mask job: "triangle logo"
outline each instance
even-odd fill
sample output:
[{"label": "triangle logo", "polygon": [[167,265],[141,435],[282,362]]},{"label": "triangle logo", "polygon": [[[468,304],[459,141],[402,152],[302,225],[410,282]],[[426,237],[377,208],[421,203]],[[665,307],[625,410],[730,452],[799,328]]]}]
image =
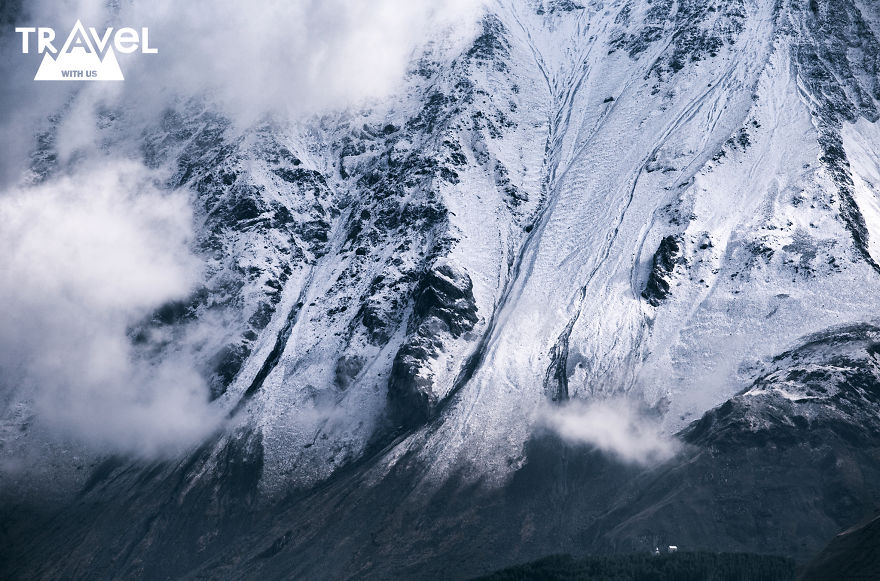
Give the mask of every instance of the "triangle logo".
[{"label": "triangle logo", "polygon": [[44,53],[43,60],[33,80],[38,81],[82,81],[86,80],[103,81],[123,81],[124,77],[114,51],[112,47],[108,47],[103,57],[99,55],[80,21],[77,21],[74,27],[55,59],[48,52]]}]

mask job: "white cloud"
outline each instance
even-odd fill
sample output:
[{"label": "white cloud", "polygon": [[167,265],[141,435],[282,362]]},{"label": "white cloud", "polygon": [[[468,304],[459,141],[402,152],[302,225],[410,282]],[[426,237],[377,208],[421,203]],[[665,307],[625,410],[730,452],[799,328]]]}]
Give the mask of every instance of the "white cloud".
[{"label": "white cloud", "polygon": [[[161,193],[151,186],[151,174],[137,162],[108,159],[106,137],[112,139],[114,156],[138,159],[138,135],[180,98],[209,96],[226,115],[245,125],[266,114],[295,117],[356,106],[398,91],[412,57],[435,38],[457,47],[474,34],[482,0],[268,0],[246,3],[231,0],[121,0],[32,0],[15,26],[52,26],[58,31],[60,43],[78,18],[87,26],[147,26],[158,55],[118,55],[127,80],[122,83],[32,83],[40,56],[20,54],[19,35],[0,36],[0,73],[11,81],[0,89],[0,142],[6,154],[0,161],[0,306],[0,404],[29,400],[40,425],[98,449],[152,455],[173,451],[205,437],[221,422],[207,400],[207,389],[186,352],[168,354],[161,363],[138,360],[126,332],[130,326],[167,301],[186,296],[200,278],[200,263],[190,254],[191,212],[185,194]],[[25,175],[38,133],[49,128],[48,116],[55,115],[54,150],[61,173],[76,166],[75,174],[32,187],[13,186]],[[122,114],[108,136],[95,128],[100,109]],[[190,332],[221,335],[224,331],[205,324]]]},{"label": "white cloud", "polygon": [[625,462],[647,465],[665,461],[673,457],[679,449],[679,442],[664,432],[656,419],[640,412],[632,403],[624,399],[615,399],[586,402],[572,401],[564,405],[548,408],[543,415],[543,425],[556,433],[567,442],[592,446]]},{"label": "white cloud", "polygon": [[151,186],[149,177],[139,165],[120,162],[30,188],[5,192],[0,199],[0,246],[0,321],[0,372],[4,391],[15,390],[21,398],[32,402],[40,424],[59,434],[105,450],[153,455],[173,451],[197,441],[215,428],[219,419],[209,405],[206,385],[187,361],[171,356],[160,363],[138,360],[127,333],[129,327],[166,301],[185,297],[199,278],[199,262],[188,252],[192,218],[185,195],[158,192]]},{"label": "white cloud", "polygon": [[[28,23],[55,27],[62,42],[77,17],[87,26],[116,26],[149,27],[151,46],[159,49],[158,55],[117,55],[127,79],[115,97],[142,97],[146,93],[153,104],[172,95],[210,94],[226,113],[246,123],[268,112],[286,115],[314,114],[361,104],[366,100],[384,97],[398,90],[412,57],[431,40],[458,47],[474,34],[484,0],[262,0],[244,4],[234,0],[160,0],[125,2],[111,11],[102,0],[67,1],[59,8],[56,1],[38,0],[29,9]],[[104,93],[118,89],[111,83],[92,83],[86,90]],[[40,60],[32,54],[34,67]]]},{"label": "white cloud", "polygon": [[459,35],[469,32],[479,5],[472,0],[376,0],[369,2],[354,0],[271,0],[250,4],[244,16],[241,3],[229,0],[207,3],[203,1],[182,3],[165,0],[159,12],[170,16],[156,25],[157,35],[173,59],[164,59],[165,64],[174,63],[172,84],[194,91],[207,87],[215,91],[220,100],[235,111],[257,114],[269,109],[284,112],[315,112],[352,105],[367,99],[385,96],[397,89],[414,51],[441,28],[447,36],[456,27]]},{"label": "white cloud", "polygon": [[[121,83],[36,83],[31,81],[41,59],[34,49],[23,56],[20,36],[9,30],[0,32],[0,74],[10,82],[0,86],[0,135],[6,155],[0,159],[0,184],[17,180],[37,132],[45,129],[46,118],[70,107],[69,116],[97,104],[127,109],[133,134],[141,124],[155,122],[159,113],[180,98],[207,97],[223,113],[245,127],[268,113],[286,118],[320,114],[362,105],[396,93],[412,59],[431,42],[453,51],[461,49],[475,35],[484,0],[261,0],[245,3],[234,0],[122,0],[34,0],[26,3],[15,25],[54,27],[61,44],[77,19],[102,31],[105,26],[149,27],[151,45],[160,51],[154,55],[117,55],[127,80]],[[80,127],[59,136],[61,146],[80,147],[94,136],[94,127]]]}]

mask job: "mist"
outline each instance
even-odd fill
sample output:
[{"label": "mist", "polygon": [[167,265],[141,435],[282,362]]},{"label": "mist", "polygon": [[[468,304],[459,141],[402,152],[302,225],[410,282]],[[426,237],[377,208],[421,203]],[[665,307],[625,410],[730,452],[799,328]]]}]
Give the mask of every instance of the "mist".
[{"label": "mist", "polygon": [[589,401],[573,400],[561,406],[548,407],[541,415],[541,425],[555,433],[567,443],[590,446],[623,462],[641,465],[652,465],[671,459],[680,448],[680,442],[665,432],[656,418],[645,413],[632,402],[623,398]]},{"label": "mist", "polygon": [[158,363],[137,359],[127,332],[130,326],[165,302],[187,296],[199,279],[200,263],[188,250],[193,220],[185,194],[158,192],[141,166],[118,161],[112,169],[91,170],[33,187],[6,191],[0,199],[0,242],[5,250],[0,256],[0,367],[4,392],[32,405],[36,422],[57,435],[108,451],[151,456],[173,452],[202,438],[218,426],[219,416],[208,406],[208,391],[202,379],[186,360],[172,356]]},{"label": "mist", "polygon": [[[345,0],[270,0],[245,4],[228,0],[113,2],[101,0],[34,0],[13,15],[14,25],[54,27],[61,43],[78,18],[87,27],[150,27],[150,43],[160,53],[117,55],[126,80],[120,83],[33,83],[40,57],[34,50],[21,55],[21,36],[5,29],[0,35],[1,71],[9,81],[0,91],[0,141],[6,154],[0,162],[0,240],[5,248],[0,264],[0,410],[8,418],[12,406],[24,405],[33,418],[26,420],[58,440],[76,442],[96,452],[153,457],[170,455],[198,442],[221,427],[221,412],[209,403],[208,387],[184,349],[165,351],[161,360],[142,360],[127,333],[129,329],[166,302],[185,298],[202,280],[202,265],[192,250],[193,216],[187,192],[165,192],[155,169],[144,167],[136,136],[157,123],[163,111],[191,98],[199,99],[243,128],[270,115],[296,120],[363,105],[397,92],[414,56],[441,37],[446,48],[473,36],[482,4],[473,0],[380,0],[368,3]],[[51,133],[55,166],[39,174],[32,171],[38,138]],[[123,136],[100,133],[98,111],[121,112]],[[224,334],[207,326],[197,332]]]},{"label": "mist", "polygon": [[[170,0],[112,3],[101,0],[72,0],[62,3],[38,0],[28,5],[20,25],[53,26],[62,41],[77,18],[86,26],[149,27],[150,44],[159,54],[117,55],[126,78],[124,83],[88,83],[84,91],[101,93],[120,102],[136,100],[139,110],[163,105],[176,96],[208,98],[222,112],[245,126],[268,114],[297,117],[361,106],[397,92],[414,56],[434,43],[453,49],[473,38],[482,8],[482,0],[377,0],[369,3],[352,0],[264,0],[243,5],[233,0],[194,0],[183,3]],[[37,54],[19,55],[20,37],[15,35],[9,53],[21,66],[37,68],[40,58]]]}]

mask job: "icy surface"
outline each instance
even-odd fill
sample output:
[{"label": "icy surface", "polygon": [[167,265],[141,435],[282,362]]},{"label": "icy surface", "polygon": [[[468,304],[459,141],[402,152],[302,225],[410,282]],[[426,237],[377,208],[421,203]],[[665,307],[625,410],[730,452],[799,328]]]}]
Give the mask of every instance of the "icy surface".
[{"label": "icy surface", "polygon": [[[272,120],[241,130],[196,102],[176,105],[139,135],[126,134],[108,121],[107,140],[129,148],[171,175],[169,186],[191,189],[203,230],[197,245],[211,266],[202,292],[183,308],[186,318],[144,324],[176,329],[175,338],[204,365],[216,397],[236,428],[261,437],[263,491],[312,486],[368,453],[385,450],[376,475],[410,451],[426,462],[432,480],[463,473],[492,481],[502,479],[518,466],[539,413],[552,402],[626,396],[660,414],[670,434],[750,385],[772,358],[814,331],[867,320],[880,306],[877,263],[880,258],[880,168],[878,164],[876,8],[847,1],[845,7],[773,0],[616,2],[490,2],[480,32],[465,52],[432,43],[413,60],[402,93],[371,107],[293,123]],[[17,403],[4,410],[4,438],[19,440],[27,412]],[[420,408],[402,423],[388,404],[391,383]],[[35,171],[52,175],[51,138],[34,154]],[[431,281],[453,285],[450,303],[429,295]],[[193,334],[206,319],[224,330],[207,341]],[[822,40],[829,35],[851,35],[849,54]],[[643,293],[649,284],[664,290],[649,301]]]}]

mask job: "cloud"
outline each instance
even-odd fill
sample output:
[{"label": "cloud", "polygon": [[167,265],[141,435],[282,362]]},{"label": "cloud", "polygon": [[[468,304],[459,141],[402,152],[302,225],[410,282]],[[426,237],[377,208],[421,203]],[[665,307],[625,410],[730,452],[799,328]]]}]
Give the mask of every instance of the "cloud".
[{"label": "cloud", "polygon": [[672,458],[679,450],[679,442],[664,432],[656,419],[640,412],[631,402],[621,398],[586,402],[576,401],[546,409],[542,415],[542,425],[559,435],[562,439],[570,443],[587,445],[614,456],[625,462],[646,465],[662,462]]},{"label": "cloud", "polygon": [[[127,79],[116,97],[137,98],[145,106],[167,99],[169,95],[208,95],[229,115],[246,124],[267,113],[286,115],[318,114],[362,104],[367,100],[385,97],[397,90],[413,57],[430,42],[456,47],[474,35],[483,0],[263,0],[246,4],[233,0],[160,0],[124,2],[109,8],[104,0],[67,1],[59,10],[55,1],[38,0],[28,8],[27,24],[56,27],[61,43],[78,17],[87,26],[102,28],[105,24],[149,28],[150,44],[160,51],[155,55],[117,55]],[[93,83],[85,90],[106,93],[120,89],[107,83]],[[29,62],[35,67],[40,58],[30,54]]]},{"label": "cloud", "polygon": [[208,403],[208,390],[200,376],[185,358],[172,355],[159,362],[139,358],[127,333],[130,327],[165,302],[185,297],[199,280],[200,263],[188,250],[193,225],[186,195],[156,191],[141,165],[124,162],[109,162],[101,167],[33,187],[16,189],[0,195],[0,246],[0,321],[0,379],[5,395],[32,403],[39,424],[54,433],[106,451],[135,453],[149,456],[172,452],[198,441],[215,429],[220,419]]},{"label": "cloud", "polygon": [[[32,0],[24,4],[13,25],[0,31],[0,73],[8,82],[0,85],[0,135],[6,155],[0,158],[0,186],[17,180],[38,133],[47,129],[47,117],[76,108],[76,100],[126,110],[133,135],[145,123],[155,123],[161,111],[191,97],[206,98],[221,112],[245,128],[267,115],[290,119],[323,114],[367,105],[401,90],[403,78],[414,57],[430,45],[440,50],[460,50],[475,35],[484,0],[260,0],[243,4],[235,0],[122,0]],[[150,45],[160,50],[156,55],[117,55],[127,80],[121,83],[37,83],[32,81],[41,59],[33,48],[28,55],[21,54],[21,36],[13,32],[15,26],[41,26],[54,28],[61,43],[78,18],[87,27],[149,27]],[[84,140],[95,128],[81,128]]]},{"label": "cloud", "polygon": [[[192,220],[187,194],[158,191],[151,171],[135,160],[142,158],[138,137],[159,122],[163,111],[191,97],[204,98],[242,127],[267,115],[296,119],[359,106],[398,92],[413,57],[431,44],[437,50],[455,50],[474,35],[482,8],[481,0],[265,0],[245,4],[234,0],[35,0],[23,3],[14,25],[55,27],[61,43],[78,18],[86,27],[150,27],[150,44],[160,49],[157,55],[117,55],[127,80],[122,83],[35,83],[31,80],[40,62],[39,54],[21,55],[21,38],[9,29],[0,32],[0,73],[8,82],[0,86],[0,142],[5,154],[0,160],[0,244],[0,407],[7,414],[14,403],[24,401],[36,414],[35,425],[103,451],[125,452],[149,456],[171,453],[207,436],[221,424],[188,345],[163,350],[162,361],[143,359],[127,332],[162,303],[184,297],[201,281],[201,263],[191,254]],[[52,174],[43,184],[25,187],[38,137],[51,140]],[[185,331],[183,340],[210,342],[227,332],[215,320]],[[110,111],[116,121],[108,130],[97,113]]]},{"label": "cloud", "polygon": [[[360,104],[366,99],[385,97],[398,88],[414,52],[441,29],[446,39],[466,36],[474,22],[478,3],[471,0],[376,0],[369,2],[354,0],[269,0],[249,5],[246,19],[242,17],[242,3],[226,0],[208,3],[201,1],[184,3],[162,0],[158,13],[166,15],[155,27],[157,38],[171,55],[159,65],[169,66],[173,86],[186,87],[190,93],[208,87],[228,109],[254,115],[270,110],[285,113],[318,112]],[[152,5],[142,15],[145,20],[155,13]]]}]

